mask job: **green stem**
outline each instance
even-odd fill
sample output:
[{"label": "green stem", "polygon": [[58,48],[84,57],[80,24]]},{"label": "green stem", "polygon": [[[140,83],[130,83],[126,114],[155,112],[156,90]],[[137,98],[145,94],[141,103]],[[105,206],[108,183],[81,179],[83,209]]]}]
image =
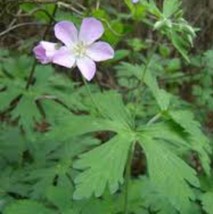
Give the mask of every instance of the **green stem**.
[{"label": "green stem", "polygon": [[124,195],[125,193],[124,198],[124,214],[128,214],[129,208],[129,184],[131,176],[131,166],[133,154],[133,150],[134,150],[135,143],[133,143],[129,150],[129,152],[126,166],[125,173],[125,187],[124,192],[125,190]]},{"label": "green stem", "polygon": [[[32,83],[33,78],[35,71],[35,69],[37,65],[37,60],[35,59],[32,66],[30,74],[27,80],[27,82],[25,88],[27,91]],[[42,37],[42,40],[45,40],[46,37],[53,22],[54,22],[54,18],[57,11],[58,7],[57,3],[56,3],[51,17],[49,23],[49,24],[44,33]]]},{"label": "green stem", "polygon": [[162,113],[161,112],[157,114],[153,117],[147,122],[147,126],[148,126],[154,123],[155,122],[161,117]]},{"label": "green stem", "polygon": [[[141,78],[140,78],[138,86],[139,90],[138,89],[139,93],[141,93],[141,92],[140,88],[142,87],[145,76],[149,66],[152,58],[153,56],[153,54],[151,54],[151,55],[147,61],[143,70]],[[140,102],[140,99],[141,95],[139,94],[136,99],[135,104],[134,114],[133,117],[135,118],[137,114],[137,108]]]},{"label": "green stem", "polygon": [[[157,49],[161,39],[161,37],[160,37],[153,47],[151,52],[146,63],[145,64],[142,74],[141,78],[139,80],[138,88],[140,89],[144,82],[144,80],[146,73],[147,72],[153,57]],[[139,94],[136,99],[135,105],[134,118],[136,117],[137,111],[137,106],[139,105],[140,101],[140,96],[141,98],[140,94]],[[140,93],[140,90],[139,91]]]},{"label": "green stem", "polygon": [[93,96],[89,86],[87,82],[84,77],[82,77],[84,84],[86,88],[88,94],[97,112],[98,113],[103,116],[104,116],[101,110],[100,109],[100,108],[96,102],[97,101],[93,98],[95,97]]}]

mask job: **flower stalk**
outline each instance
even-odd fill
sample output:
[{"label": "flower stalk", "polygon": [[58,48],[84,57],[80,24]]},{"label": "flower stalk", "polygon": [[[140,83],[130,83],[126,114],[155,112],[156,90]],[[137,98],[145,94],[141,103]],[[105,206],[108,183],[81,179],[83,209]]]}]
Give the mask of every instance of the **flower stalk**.
[{"label": "flower stalk", "polygon": [[[25,88],[27,91],[32,83],[32,81],[34,74],[37,63],[37,60],[34,60],[31,70],[31,71],[26,84]],[[49,24],[46,29],[44,33],[42,38],[45,39],[53,22],[54,22],[54,18],[56,14],[58,7],[57,3],[56,2],[51,18],[50,16],[50,20]]]}]

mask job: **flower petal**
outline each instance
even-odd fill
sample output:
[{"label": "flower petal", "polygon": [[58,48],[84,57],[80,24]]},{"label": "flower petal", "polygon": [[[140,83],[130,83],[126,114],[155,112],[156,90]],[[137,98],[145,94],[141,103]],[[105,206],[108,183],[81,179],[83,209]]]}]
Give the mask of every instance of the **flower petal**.
[{"label": "flower petal", "polygon": [[71,47],[77,42],[78,38],[78,32],[75,26],[72,22],[66,21],[62,21],[60,22],[59,22],[55,25],[54,30],[56,38],[60,40],[62,42],[68,47]]},{"label": "flower petal", "polygon": [[94,18],[86,18],[84,19],[83,20],[80,28],[79,39],[79,40],[83,42],[88,45],[93,43],[95,41],[101,37],[104,31],[104,30],[103,26],[101,22]]},{"label": "flower petal", "polygon": [[51,62],[53,57],[57,50],[57,44],[55,43],[53,43],[45,41],[41,41],[38,45],[33,48],[33,52],[35,55],[36,59],[38,59],[42,64],[46,64]]},{"label": "flower petal", "polygon": [[71,52],[68,48],[64,46],[60,48],[56,53],[53,58],[53,63],[69,68],[73,67],[75,63],[76,60],[75,59],[74,54],[73,56]]},{"label": "flower petal", "polygon": [[104,61],[110,59],[112,59],[114,56],[114,51],[113,49],[108,43],[104,42],[97,42],[88,47],[87,51],[86,52],[86,53],[89,57],[95,61],[99,62],[100,61]]},{"label": "flower petal", "polygon": [[93,61],[88,57],[84,57],[82,58],[78,58],[77,61],[77,66],[84,77],[89,81],[94,77],[96,70],[96,66],[94,61]]}]

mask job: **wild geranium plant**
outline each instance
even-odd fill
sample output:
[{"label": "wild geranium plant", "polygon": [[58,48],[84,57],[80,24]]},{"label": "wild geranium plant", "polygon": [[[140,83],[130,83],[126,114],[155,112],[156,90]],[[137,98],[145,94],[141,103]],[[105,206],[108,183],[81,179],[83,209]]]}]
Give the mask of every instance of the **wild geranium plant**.
[{"label": "wild geranium plant", "polygon": [[56,38],[60,40],[65,46],[58,47],[58,44],[44,41],[41,41],[33,50],[36,57],[40,62],[44,64],[49,63],[54,63],[65,67],[70,68],[77,66],[82,74],[87,80],[91,80],[94,76],[96,71],[96,67],[95,62],[106,61],[104,60],[112,59],[114,55],[114,51],[112,47],[108,43],[100,41],[94,42],[101,37],[104,32],[103,26],[101,22],[94,18],[85,18],[82,22],[79,33],[73,23],[66,21],[61,21],[55,25],[54,30]]},{"label": "wild geranium plant", "polygon": [[[197,82],[208,86],[208,109],[211,109],[211,88],[212,66],[210,60],[212,51],[208,51],[197,61],[188,54],[196,31],[184,18],[180,0],[164,0],[161,5],[159,1],[149,0],[138,1],[130,0],[120,1],[118,5],[104,1],[75,1],[71,3],[61,0],[60,2],[50,1],[28,3],[19,1],[14,9],[18,8],[16,15],[4,20],[12,20],[10,27],[15,22],[29,19],[28,25],[35,24],[29,32],[19,29],[25,22],[1,32],[0,35],[10,35],[0,41],[6,41],[10,38],[19,39],[17,43],[13,42],[11,48],[0,50],[0,118],[1,122],[0,137],[0,213],[7,214],[149,214],[157,213],[168,214],[212,213],[213,188],[211,163],[212,153],[211,136],[199,114],[200,110],[192,101],[197,99],[194,95],[189,102],[182,99],[182,89],[189,85],[198,93],[200,88],[193,85]],[[199,69],[205,79],[200,81],[200,73],[192,76],[183,72],[191,67],[192,71]],[[78,79],[68,71],[77,67],[80,71],[84,80]],[[17,28],[18,33],[15,37],[9,33]],[[110,60],[106,63],[100,63],[96,69],[96,62]],[[13,19],[20,15],[20,19]]]}]

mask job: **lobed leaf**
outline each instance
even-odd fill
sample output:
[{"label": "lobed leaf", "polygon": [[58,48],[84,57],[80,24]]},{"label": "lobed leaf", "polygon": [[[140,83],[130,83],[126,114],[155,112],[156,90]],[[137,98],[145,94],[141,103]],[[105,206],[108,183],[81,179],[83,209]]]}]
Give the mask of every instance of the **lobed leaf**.
[{"label": "lobed leaf", "polygon": [[185,162],[172,152],[164,145],[155,140],[152,139],[148,136],[141,136],[140,140],[140,144],[144,150],[147,159],[148,165],[148,171],[151,182],[152,182],[157,190],[163,195],[168,198],[171,204],[180,212],[187,213],[190,209],[191,204],[190,203],[191,200],[195,200],[195,196],[193,191],[189,184],[195,187],[199,187],[199,181],[196,175],[195,170],[188,166]]},{"label": "lobed leaf", "polygon": [[169,114],[172,119],[180,126],[190,135],[189,139],[191,143],[192,147],[192,149],[196,151],[201,159],[202,165],[204,169],[207,174],[210,174],[210,160],[209,156],[212,152],[212,150],[209,144],[209,141],[207,137],[203,134],[201,130],[200,125],[197,121],[194,120],[194,116],[190,111],[184,110],[179,110],[177,111],[170,111]]},{"label": "lobed leaf", "polygon": [[85,170],[77,176],[75,180],[76,186],[76,190],[74,194],[75,199],[89,198],[94,193],[95,197],[100,197],[104,192],[105,189],[108,185],[111,194],[116,192],[119,188],[119,184],[123,184],[123,175],[130,148],[132,144],[132,137],[125,135],[118,135],[114,137],[110,140],[102,145],[86,153],[81,155],[74,165],[76,169]]}]

